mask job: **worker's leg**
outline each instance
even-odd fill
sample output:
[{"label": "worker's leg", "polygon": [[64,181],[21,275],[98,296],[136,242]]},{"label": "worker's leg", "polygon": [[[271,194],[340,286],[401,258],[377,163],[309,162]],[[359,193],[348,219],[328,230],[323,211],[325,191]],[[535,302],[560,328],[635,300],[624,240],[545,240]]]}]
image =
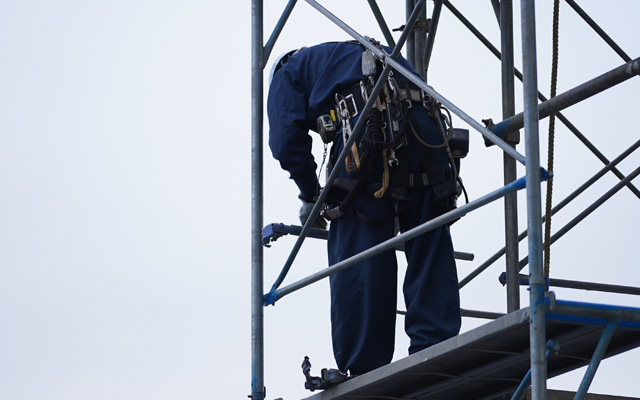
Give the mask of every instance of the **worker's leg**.
[{"label": "worker's leg", "polygon": [[[397,266],[394,250],[389,250],[359,263],[330,277],[331,293],[331,318],[334,355],[339,369],[346,373],[348,369],[353,374],[362,374],[389,363],[392,358],[394,347],[397,289]],[[328,244],[329,262],[332,265],[363,251],[391,237],[393,233],[393,222],[381,227],[372,227],[361,222],[357,216],[349,213],[331,222]],[[360,196],[355,203],[355,207],[370,218],[384,218],[393,213],[393,203],[388,199],[375,199],[371,197]]]},{"label": "worker's leg", "polygon": [[[442,341],[458,334],[461,323],[458,282],[452,243],[448,226],[442,226],[406,242],[405,249],[408,265],[403,288],[407,312],[405,319],[405,329],[411,341],[409,350],[410,354]],[[430,188],[410,188],[412,203],[410,207],[400,215],[400,227],[403,232],[437,216],[433,209]]]}]

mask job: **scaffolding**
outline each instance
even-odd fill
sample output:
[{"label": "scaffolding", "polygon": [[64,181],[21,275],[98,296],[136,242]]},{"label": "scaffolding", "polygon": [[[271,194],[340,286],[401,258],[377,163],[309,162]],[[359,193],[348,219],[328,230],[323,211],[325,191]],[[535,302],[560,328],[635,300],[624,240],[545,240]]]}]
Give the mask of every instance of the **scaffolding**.
[{"label": "scaffolding", "polygon": [[[625,176],[616,166],[640,146],[639,140],[613,160],[608,160],[560,111],[640,74],[640,58],[632,59],[572,0],[564,0],[622,59],[620,66],[571,89],[548,99],[538,91],[534,0],[521,0],[522,73],[514,67],[513,9],[511,0],[491,0],[500,27],[501,49],[497,49],[447,0],[434,0],[430,19],[426,20],[426,0],[406,0],[406,25],[396,43],[375,0],[367,1],[387,43],[394,51],[390,54],[372,45],[367,39],[314,0],[304,1],[385,62],[385,67],[353,132],[360,130],[387,74],[393,68],[410,80],[504,152],[503,164],[505,185],[454,210],[350,258],[286,286],[281,286],[306,237],[326,238],[326,233],[311,228],[311,222],[319,213],[328,191],[322,191],[306,224],[301,227],[279,224],[263,225],[263,72],[274,46],[297,2],[289,1],[266,44],[263,39],[263,0],[252,0],[252,120],[252,290],[252,368],[251,399],[265,399],[264,364],[264,306],[273,304],[283,297],[355,264],[363,259],[392,248],[401,248],[403,243],[433,228],[450,222],[494,201],[504,198],[505,246],[459,282],[461,289],[504,255],[507,269],[500,278],[507,289],[507,315],[463,309],[463,315],[496,319],[485,325],[316,395],[314,399],[381,398],[451,398],[521,398],[526,386],[531,386],[531,399],[547,399],[547,378],[587,365],[587,371],[574,398],[583,400],[601,360],[640,345],[640,308],[556,300],[549,287],[566,287],[638,295],[640,288],[635,287],[547,278],[543,270],[543,223],[609,172],[620,181],[605,194],[548,239],[549,246],[620,190],[627,189],[640,199],[640,192],[632,183],[640,168]],[[501,61],[502,121],[495,123],[475,120],[424,81],[412,75],[395,60],[406,43],[406,58],[426,79],[443,6],[457,18]],[[603,168],[543,216],[540,184],[551,176],[540,164],[538,121],[552,115],[558,119],[604,164]],[[298,237],[277,279],[267,294],[263,293],[263,246],[287,233]],[[520,190],[526,190],[527,230],[518,233],[516,192]],[[523,112],[516,114],[515,77],[523,82]],[[520,285],[529,286],[529,307],[520,307]],[[352,135],[335,163],[343,163],[357,135]],[[519,241],[528,240],[528,256],[519,260]],[[515,150],[523,127],[525,155]],[[525,166],[526,176],[516,177],[517,162]],[[338,172],[337,167],[327,178],[326,188],[330,187]],[[563,357],[553,357],[559,344],[563,350]],[[519,274],[529,263],[529,275]],[[469,254],[457,253],[456,258],[470,258]]]}]

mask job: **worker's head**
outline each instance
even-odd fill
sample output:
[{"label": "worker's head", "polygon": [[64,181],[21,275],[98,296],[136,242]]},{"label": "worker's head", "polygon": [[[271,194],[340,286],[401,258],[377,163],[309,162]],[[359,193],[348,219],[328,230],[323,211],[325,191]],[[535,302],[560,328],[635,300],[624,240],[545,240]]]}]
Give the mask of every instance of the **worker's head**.
[{"label": "worker's head", "polygon": [[289,51],[279,56],[274,62],[271,69],[269,77],[269,85],[270,85],[275,74],[285,64],[289,61],[290,57],[307,48],[303,47],[301,48]]}]

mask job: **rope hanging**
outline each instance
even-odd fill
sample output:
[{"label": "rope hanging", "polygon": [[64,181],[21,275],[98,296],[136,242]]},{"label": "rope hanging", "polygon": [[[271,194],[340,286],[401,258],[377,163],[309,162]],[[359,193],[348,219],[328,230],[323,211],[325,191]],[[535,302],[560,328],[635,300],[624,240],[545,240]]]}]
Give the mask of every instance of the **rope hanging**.
[{"label": "rope hanging", "polygon": [[[553,185],[554,149],[555,125],[555,113],[550,115],[549,124],[548,149],[548,164],[547,169],[550,173],[550,177],[547,181],[546,206],[545,213],[545,229],[544,252],[544,276],[549,277],[550,266],[551,226],[551,216]],[[559,38],[559,0],[554,0],[553,15],[553,32],[552,43],[553,49],[552,62],[551,81],[550,98],[556,97],[558,60]]]},{"label": "rope hanging", "polygon": [[388,153],[388,149],[382,149],[382,153],[383,169],[384,169],[382,186],[379,190],[374,193],[374,198],[382,198],[389,186],[390,181],[390,177]]}]

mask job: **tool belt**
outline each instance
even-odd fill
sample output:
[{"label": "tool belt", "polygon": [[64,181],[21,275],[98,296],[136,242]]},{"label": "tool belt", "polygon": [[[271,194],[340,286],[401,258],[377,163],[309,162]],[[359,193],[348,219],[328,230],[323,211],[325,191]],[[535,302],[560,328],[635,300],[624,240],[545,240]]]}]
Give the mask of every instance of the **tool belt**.
[{"label": "tool belt", "polygon": [[[360,172],[359,178],[340,178],[336,179],[327,200],[333,207],[324,211],[323,216],[330,221],[340,217],[346,212],[351,212],[358,216],[361,221],[369,225],[378,226],[389,223],[403,210],[409,206],[410,200],[406,188],[433,186],[433,203],[444,213],[455,208],[458,192],[455,178],[448,178],[444,168],[435,162],[434,146],[419,144],[421,140],[413,127],[411,120],[411,109],[415,104],[425,108],[432,119],[442,118],[437,105],[429,95],[408,80],[400,80],[390,77],[376,100],[368,116],[367,127],[360,140],[359,147],[364,152],[364,156],[359,156],[353,145],[352,153],[357,163],[357,169],[352,169],[355,163],[349,161],[349,155],[346,164],[347,172]],[[367,81],[363,80],[336,94],[336,107],[331,113],[340,117],[344,136],[345,129],[348,134],[358,134],[361,132],[351,132],[350,119],[359,115],[365,107],[371,85],[365,87]],[[398,211],[384,219],[374,220],[363,215],[352,206],[356,196],[363,195],[372,195],[377,198],[388,197],[398,201]],[[416,149],[421,162],[423,171],[419,173],[410,172],[411,148]],[[382,182],[370,175],[380,160],[384,169]],[[443,147],[448,145],[443,132]],[[329,172],[333,167],[331,161],[328,166]],[[442,130],[442,120],[438,122]],[[343,142],[348,143],[346,135]]]},{"label": "tool belt", "polygon": [[[365,89],[361,83],[357,83],[340,92],[339,97],[345,100],[351,112],[351,115],[355,117],[363,110],[366,104],[363,91]],[[424,104],[425,96],[429,97],[426,93],[412,82],[407,80],[399,83],[402,87],[399,90],[399,101],[408,101],[415,104]],[[381,92],[380,96],[384,105],[388,100],[384,98],[384,93]],[[339,116],[339,110],[334,109],[335,114]]]},{"label": "tool belt", "polygon": [[[405,143],[399,149],[394,149],[398,155],[398,159],[404,159],[405,161],[394,167],[390,174],[390,186],[399,187],[427,186],[440,183],[446,180],[444,172],[433,161],[432,150],[416,143],[407,132],[403,132]],[[401,103],[403,106],[394,105],[398,108],[397,112],[404,112],[405,116],[409,121],[412,105],[419,105],[428,109],[431,100],[430,96],[410,81],[405,80],[396,82],[398,94],[395,103]],[[358,116],[366,105],[364,84],[358,82],[337,94],[336,98],[345,103],[352,118]],[[423,167],[423,173],[410,173],[408,169],[409,147],[417,148]],[[391,99],[386,99],[389,94],[386,90],[380,93],[379,100],[369,114],[368,119],[372,118],[376,108],[385,108],[389,106]],[[392,148],[393,143],[385,143],[384,147]],[[337,115],[341,114],[339,109],[332,111]],[[327,167],[329,171],[333,168],[331,164]],[[366,149],[365,143],[365,152],[373,149]],[[391,121],[385,121],[386,125]]]}]

